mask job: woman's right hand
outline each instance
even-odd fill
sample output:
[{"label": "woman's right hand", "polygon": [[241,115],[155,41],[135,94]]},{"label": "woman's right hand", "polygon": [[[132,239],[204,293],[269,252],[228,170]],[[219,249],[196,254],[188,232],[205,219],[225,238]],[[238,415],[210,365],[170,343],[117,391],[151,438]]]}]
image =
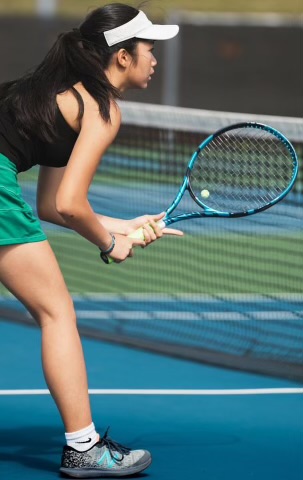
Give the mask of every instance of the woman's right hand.
[{"label": "woman's right hand", "polygon": [[143,247],[147,246],[145,240],[132,238],[119,234],[115,234],[115,246],[109,256],[115,263],[121,263],[129,257],[132,257],[134,254],[133,248],[138,246]]}]

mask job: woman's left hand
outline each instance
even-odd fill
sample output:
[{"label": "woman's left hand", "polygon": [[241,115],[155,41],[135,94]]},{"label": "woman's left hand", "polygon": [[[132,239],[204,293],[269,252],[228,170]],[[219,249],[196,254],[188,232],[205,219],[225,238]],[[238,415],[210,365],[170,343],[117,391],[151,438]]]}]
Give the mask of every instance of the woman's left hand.
[{"label": "woman's left hand", "polygon": [[156,215],[147,215],[141,216],[131,220],[126,221],[125,235],[129,235],[141,227],[143,228],[144,238],[146,245],[151,243],[165,235],[169,235],[182,236],[184,235],[182,231],[177,229],[165,228],[162,230],[157,223],[165,217],[165,212],[161,213]]}]

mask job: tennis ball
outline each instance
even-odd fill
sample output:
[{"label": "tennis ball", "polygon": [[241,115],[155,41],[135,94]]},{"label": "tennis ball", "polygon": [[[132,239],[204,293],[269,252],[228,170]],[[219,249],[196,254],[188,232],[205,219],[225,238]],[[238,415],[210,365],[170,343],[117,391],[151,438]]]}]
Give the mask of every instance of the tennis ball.
[{"label": "tennis ball", "polygon": [[210,194],[208,190],[206,189],[205,189],[201,191],[201,197],[204,198],[208,198]]}]

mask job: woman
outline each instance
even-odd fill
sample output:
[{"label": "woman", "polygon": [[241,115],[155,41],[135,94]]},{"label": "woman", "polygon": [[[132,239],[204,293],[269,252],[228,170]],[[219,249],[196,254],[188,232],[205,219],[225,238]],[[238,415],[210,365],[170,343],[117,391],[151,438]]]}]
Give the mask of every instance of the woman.
[{"label": "woman", "polygon": [[[106,434],[100,438],[92,421],[85,364],[77,328],[74,307],[53,252],[41,228],[39,221],[21,197],[16,175],[36,164],[40,164],[37,200],[37,208],[40,219],[73,229],[100,249],[104,261],[109,257],[116,262],[121,262],[133,255],[133,248],[137,246],[145,247],[166,233],[182,235],[178,230],[160,230],[156,223],[164,214],[140,217],[129,221],[106,217],[93,211],[87,198],[89,187],[103,155],[114,140],[121,122],[120,110],[115,101],[128,88],[146,88],[153,74],[157,62],[153,55],[153,41],[168,39],[178,34],[178,27],[153,25],[141,11],[125,5],[113,4],[95,10],[84,20],[79,29],[60,35],[44,60],[34,72],[0,86],[0,280],[27,308],[41,327],[42,335],[42,361],[46,381],[64,422],[67,444],[63,450],[61,472],[79,478],[130,475],[144,470],[151,462],[150,452],[142,450],[131,450],[112,441]],[[144,240],[129,239],[129,233],[144,226]]]}]

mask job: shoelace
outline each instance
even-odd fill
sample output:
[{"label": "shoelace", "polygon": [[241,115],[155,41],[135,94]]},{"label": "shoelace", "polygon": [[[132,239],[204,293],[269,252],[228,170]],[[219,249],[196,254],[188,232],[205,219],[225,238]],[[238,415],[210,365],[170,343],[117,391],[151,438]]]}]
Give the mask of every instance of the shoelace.
[{"label": "shoelace", "polygon": [[[110,453],[111,458],[116,461],[118,462],[122,462],[124,458],[125,455],[129,455],[131,449],[120,444],[114,441],[110,438],[108,436],[108,432],[110,427],[108,427],[105,433],[101,439],[100,437],[100,442],[101,444],[106,446]],[[121,454],[121,458],[117,459],[112,452],[113,451],[117,452]]]}]

